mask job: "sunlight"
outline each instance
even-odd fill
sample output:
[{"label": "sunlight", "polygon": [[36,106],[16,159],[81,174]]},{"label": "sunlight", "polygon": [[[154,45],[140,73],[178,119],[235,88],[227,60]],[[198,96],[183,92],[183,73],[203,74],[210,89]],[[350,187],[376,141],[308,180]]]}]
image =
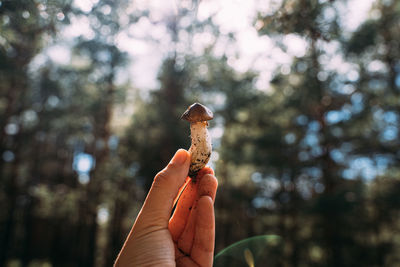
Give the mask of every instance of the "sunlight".
[{"label": "sunlight", "polygon": [[379,72],[383,73],[388,71],[387,67],[382,61],[378,60],[373,60],[368,64],[367,69],[370,72]]},{"label": "sunlight", "polygon": [[76,155],[75,154],[74,159],[73,166],[74,170],[78,172],[79,173],[88,173],[94,166],[94,161],[93,157],[89,154],[84,153],[80,153]]},{"label": "sunlight", "polygon": [[359,26],[363,22],[367,19],[370,10],[372,6],[376,1],[377,0],[351,0],[346,2],[347,6],[348,7],[341,7],[342,4],[337,3],[338,6],[340,6],[340,10],[342,10],[341,15],[342,25],[346,30],[351,32],[352,31],[356,30]]},{"label": "sunlight", "polygon": [[62,32],[62,36],[67,39],[71,39],[76,37],[81,36],[85,37],[87,39],[91,39],[93,38],[95,33],[94,32],[91,27],[90,24],[89,18],[86,16],[77,16],[73,15],[75,16],[71,16],[71,24],[66,27]]},{"label": "sunlight", "polygon": [[[222,34],[218,39],[213,54],[218,57],[224,54],[231,55],[237,54],[239,57],[229,59],[229,65],[240,73],[250,70],[254,70],[262,72],[256,85],[261,90],[269,90],[270,86],[268,84],[272,75],[271,71],[281,64],[290,64],[293,57],[303,57],[307,50],[307,42],[295,34],[289,34],[284,37],[284,43],[287,48],[285,52],[276,47],[267,36],[259,37],[253,24],[257,11],[265,15],[274,13],[282,1],[278,0],[260,1],[255,0],[247,1],[218,0],[214,1],[205,0],[200,2],[196,13],[198,21],[204,21],[212,16],[214,23],[219,26]],[[187,7],[188,1],[180,2],[173,0],[166,1],[158,0],[145,1],[138,0],[129,9],[143,10],[150,9],[150,16],[141,18],[136,24],[117,34],[116,43],[119,48],[136,58],[134,66],[129,68],[132,74],[136,86],[149,89],[154,88],[159,83],[156,81],[157,71],[164,55],[171,49],[171,42],[170,35],[163,24],[155,23],[176,15],[179,9]],[[348,6],[342,3],[336,4],[343,14],[341,18],[344,27],[349,31],[355,30],[369,15],[368,11],[375,0],[358,1],[353,0],[348,2]],[[89,18],[82,16],[71,16],[72,23],[62,32],[65,37],[73,38],[81,35],[88,39],[92,39],[94,34],[90,27]],[[324,64],[329,70],[342,70],[342,73],[350,73],[352,80],[356,80],[358,74],[337,55],[333,50],[330,54],[336,54],[336,58],[327,57]],[[216,40],[210,32],[206,32],[194,34],[191,49],[197,55],[201,55],[206,47]],[[75,0],[72,4],[86,13],[90,12],[98,0]],[[69,59],[68,53],[58,53],[61,51],[53,50],[51,56],[52,60],[65,64]],[[226,45],[231,42],[223,36],[231,32],[235,32],[237,40],[235,44]],[[186,50],[185,46],[177,45],[178,49],[184,53]],[[147,42],[148,38],[155,39],[156,43]],[[324,45],[328,52],[332,43]],[[270,51],[268,58],[262,53],[266,51]],[[103,13],[109,12],[105,6]],[[142,75],[144,69],[148,75]]]},{"label": "sunlight", "polygon": [[220,29],[222,34],[227,34],[230,32],[237,32],[245,30],[248,30],[250,24],[252,24],[255,11],[254,1],[237,1],[225,0],[221,0],[216,3],[219,5],[219,10],[215,17],[213,17],[213,22],[218,25],[220,25]]},{"label": "sunlight", "polygon": [[66,65],[70,62],[71,58],[71,51],[69,48],[69,47],[62,45],[55,45],[46,49],[46,53],[50,58],[52,60],[56,63],[62,65]]},{"label": "sunlight", "polygon": [[138,39],[129,37],[126,32],[120,32],[117,36],[115,40],[116,46],[123,51],[125,51],[134,56],[140,55],[144,55],[148,54],[150,48],[148,42]]},{"label": "sunlight", "polygon": [[108,222],[109,216],[109,211],[106,207],[103,207],[99,208],[99,209],[97,213],[97,220],[99,224],[104,224]]},{"label": "sunlight", "polygon": [[92,10],[93,6],[99,2],[99,0],[74,0],[73,2],[73,6],[82,10],[83,12],[88,13]]},{"label": "sunlight", "polygon": [[286,34],[283,41],[287,48],[287,53],[292,56],[299,57],[303,57],[305,54],[307,50],[308,45],[307,41],[296,34]]}]

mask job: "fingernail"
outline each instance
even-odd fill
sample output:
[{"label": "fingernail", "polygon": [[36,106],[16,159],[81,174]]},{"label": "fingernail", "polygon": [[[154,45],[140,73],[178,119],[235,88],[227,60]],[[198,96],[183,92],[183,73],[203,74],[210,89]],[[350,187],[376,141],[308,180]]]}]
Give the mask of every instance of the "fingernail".
[{"label": "fingernail", "polygon": [[184,163],[186,161],[188,153],[187,155],[187,152],[183,149],[179,149],[175,154],[172,160],[170,161],[173,163],[179,164],[180,165]]}]

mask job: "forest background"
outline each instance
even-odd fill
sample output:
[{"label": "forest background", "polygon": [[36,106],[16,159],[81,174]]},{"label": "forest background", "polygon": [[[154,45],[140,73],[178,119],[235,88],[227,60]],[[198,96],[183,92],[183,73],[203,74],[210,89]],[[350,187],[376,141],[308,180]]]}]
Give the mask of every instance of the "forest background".
[{"label": "forest background", "polygon": [[[131,226],[155,174],[163,168],[178,148],[189,148],[189,126],[178,117],[195,100],[214,110],[215,118],[210,125],[214,150],[210,164],[215,169],[219,184],[216,202],[216,253],[243,239],[268,235],[270,242],[261,248],[269,266],[400,266],[400,17],[400,2],[393,0],[245,0],[179,0],[173,1],[110,0],[0,0],[0,266],[111,266]],[[239,266],[265,266],[264,259],[259,259],[254,248],[249,245],[244,254],[226,251],[225,255],[235,256]]]}]

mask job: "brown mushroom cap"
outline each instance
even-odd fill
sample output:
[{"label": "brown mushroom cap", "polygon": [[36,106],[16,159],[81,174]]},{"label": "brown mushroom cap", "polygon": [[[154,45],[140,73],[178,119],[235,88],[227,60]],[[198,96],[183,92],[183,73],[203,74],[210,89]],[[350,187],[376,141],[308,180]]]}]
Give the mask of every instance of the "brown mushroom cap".
[{"label": "brown mushroom cap", "polygon": [[213,119],[213,112],[203,105],[198,103],[194,103],[182,114],[181,119],[183,119],[188,121],[192,123],[197,122],[203,121],[207,121]]}]

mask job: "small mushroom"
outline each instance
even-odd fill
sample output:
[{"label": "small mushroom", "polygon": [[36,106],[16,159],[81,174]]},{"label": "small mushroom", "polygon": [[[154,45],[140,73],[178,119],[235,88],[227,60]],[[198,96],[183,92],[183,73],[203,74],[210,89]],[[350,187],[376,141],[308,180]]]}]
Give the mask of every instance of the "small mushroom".
[{"label": "small mushroom", "polygon": [[207,121],[213,119],[213,112],[203,105],[198,103],[194,103],[182,114],[181,118],[190,122],[191,138],[191,145],[189,149],[189,152],[191,156],[191,162],[188,175],[195,181],[196,176],[199,170],[201,170],[208,162],[210,158],[212,149],[211,138],[207,129],[208,123]]}]

